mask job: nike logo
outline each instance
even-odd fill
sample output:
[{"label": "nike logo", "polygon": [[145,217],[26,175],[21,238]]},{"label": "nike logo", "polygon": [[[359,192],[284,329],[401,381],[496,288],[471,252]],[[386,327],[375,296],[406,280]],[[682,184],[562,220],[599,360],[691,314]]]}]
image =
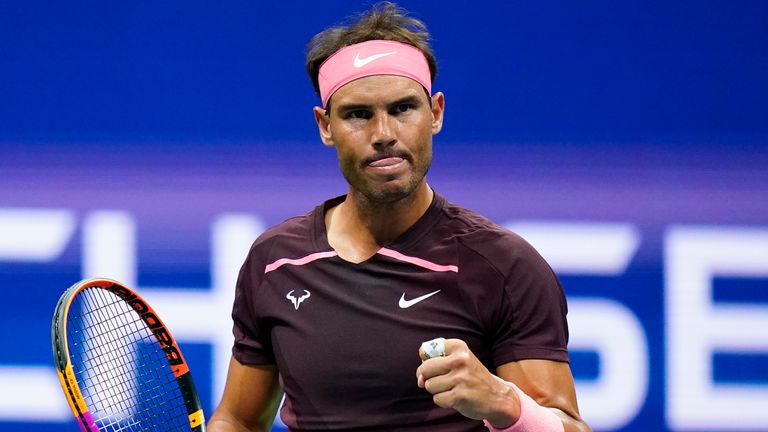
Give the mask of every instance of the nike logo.
[{"label": "nike logo", "polygon": [[405,300],[405,293],[403,293],[398,303],[399,307],[403,309],[408,308],[434,295],[440,292],[439,290],[420,296],[410,300]]},{"label": "nike logo", "polygon": [[360,68],[364,66],[369,63],[379,59],[397,53],[394,51],[392,52],[388,52],[376,54],[361,59],[359,56],[359,52],[356,56],[353,62],[353,66],[356,68]]}]

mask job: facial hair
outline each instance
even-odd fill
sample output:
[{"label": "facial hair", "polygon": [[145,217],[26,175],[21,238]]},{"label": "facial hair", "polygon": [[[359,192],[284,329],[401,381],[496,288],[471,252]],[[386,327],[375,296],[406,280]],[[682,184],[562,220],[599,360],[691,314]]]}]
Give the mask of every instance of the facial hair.
[{"label": "facial hair", "polygon": [[[356,164],[353,158],[343,158],[339,154],[339,164],[343,175],[351,188],[372,204],[386,204],[396,202],[409,196],[414,192],[424,179],[431,165],[432,157],[431,144],[419,160],[418,164],[413,161],[417,159],[405,151],[382,151]],[[371,180],[365,173],[368,164],[376,160],[389,157],[400,157],[412,167],[406,174],[407,178],[403,179],[401,175],[382,182]],[[388,184],[396,180],[400,185]]]}]

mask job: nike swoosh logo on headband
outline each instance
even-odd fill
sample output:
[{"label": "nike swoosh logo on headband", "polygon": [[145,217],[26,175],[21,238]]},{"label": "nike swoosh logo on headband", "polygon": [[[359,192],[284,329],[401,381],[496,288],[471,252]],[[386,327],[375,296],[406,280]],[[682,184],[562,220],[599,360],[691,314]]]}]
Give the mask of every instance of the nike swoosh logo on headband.
[{"label": "nike swoosh logo on headband", "polygon": [[393,51],[394,52],[388,52],[376,54],[366,57],[361,59],[359,56],[359,52],[356,56],[353,62],[353,66],[356,68],[360,68],[364,66],[369,63],[379,59],[397,53]]}]

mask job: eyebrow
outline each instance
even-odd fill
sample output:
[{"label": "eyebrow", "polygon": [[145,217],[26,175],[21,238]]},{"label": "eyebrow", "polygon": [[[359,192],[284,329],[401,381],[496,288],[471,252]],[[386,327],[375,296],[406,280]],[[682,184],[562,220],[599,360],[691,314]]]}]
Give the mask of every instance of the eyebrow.
[{"label": "eyebrow", "polygon": [[[409,104],[418,105],[422,103],[418,96],[413,95],[409,95],[393,101],[386,104],[388,110],[391,108],[401,104]],[[342,113],[358,110],[371,110],[373,106],[372,104],[361,104],[352,103],[350,104],[343,104],[336,107],[337,112]]]}]

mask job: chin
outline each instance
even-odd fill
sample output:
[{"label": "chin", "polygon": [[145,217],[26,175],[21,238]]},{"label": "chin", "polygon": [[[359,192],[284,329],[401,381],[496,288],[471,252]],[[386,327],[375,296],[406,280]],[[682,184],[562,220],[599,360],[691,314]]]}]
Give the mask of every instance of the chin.
[{"label": "chin", "polygon": [[399,184],[370,185],[364,190],[358,189],[366,198],[370,202],[383,204],[388,203],[393,203],[401,200],[413,195],[418,187],[419,182],[411,182],[413,183]]},{"label": "chin", "polygon": [[396,202],[408,196],[410,194],[406,191],[388,189],[386,190],[382,189],[378,189],[374,190],[368,189],[370,190],[360,191],[361,193],[369,202],[381,204],[390,203]]},{"label": "chin", "polygon": [[394,203],[412,196],[418,189],[424,180],[424,176],[414,175],[415,173],[410,173],[393,176],[386,179],[366,177],[364,173],[352,173],[343,171],[344,176],[350,186],[350,190],[362,197],[367,201],[374,204],[385,204]]}]

